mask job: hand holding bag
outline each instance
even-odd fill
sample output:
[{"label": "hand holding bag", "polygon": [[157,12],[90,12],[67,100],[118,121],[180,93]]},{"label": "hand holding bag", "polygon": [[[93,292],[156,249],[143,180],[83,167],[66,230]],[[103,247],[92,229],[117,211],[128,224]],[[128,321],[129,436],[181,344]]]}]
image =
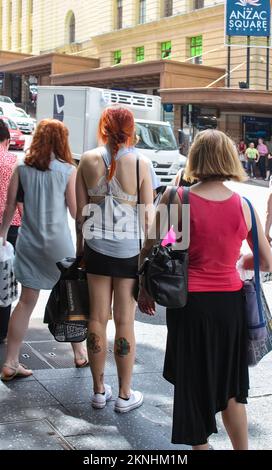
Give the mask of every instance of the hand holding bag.
[{"label": "hand holding bag", "polygon": [[248,364],[252,366],[256,365],[272,348],[272,323],[271,314],[261,288],[260,279],[260,271],[258,237],[257,225],[253,207],[248,199],[244,198],[248,204],[250,209],[252,222],[252,235],[253,245],[254,267],[254,276],[253,280],[246,280],[244,283],[245,305],[248,325]]},{"label": "hand holding bag", "polygon": [[[150,256],[145,259],[138,273],[143,275],[143,286],[152,299],[158,304],[168,308],[178,308],[183,307],[187,304],[188,282],[188,260],[189,262],[188,248],[185,250],[173,250],[171,245],[162,246],[161,239],[153,248]],[[168,211],[168,230],[170,230],[170,207],[173,201],[178,188],[174,187],[171,190],[167,207]],[[189,188],[183,188],[182,204],[189,204]],[[187,223],[190,224],[190,217]]]}]

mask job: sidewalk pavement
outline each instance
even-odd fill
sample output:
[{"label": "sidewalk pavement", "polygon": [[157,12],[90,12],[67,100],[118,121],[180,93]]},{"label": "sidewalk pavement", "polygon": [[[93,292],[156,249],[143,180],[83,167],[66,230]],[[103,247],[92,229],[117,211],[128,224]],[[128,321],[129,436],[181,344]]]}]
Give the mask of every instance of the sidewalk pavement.
[{"label": "sidewalk pavement", "polygon": [[[114,412],[113,407],[117,391],[117,379],[113,354],[113,340],[114,334],[113,321],[109,322],[109,343],[105,376],[107,383],[113,387],[113,398],[103,410],[94,410],[89,403],[92,386],[89,368],[76,369],[73,364],[73,354],[69,344],[56,343],[42,322],[43,310],[42,307],[31,322],[31,326],[23,347],[21,361],[35,369],[32,377],[0,384],[0,449],[43,449],[47,450],[68,449],[91,450],[174,450],[189,449],[185,446],[171,444],[172,405],[173,387],[162,378],[162,372],[166,335],[164,308],[159,308],[156,316],[152,318],[137,312],[136,325],[137,350],[132,388],[142,391],[144,395],[144,405],[137,410],[121,415]],[[250,370],[251,386],[248,409],[249,421],[250,449],[272,449],[272,423],[271,418],[272,394],[271,353],[257,367]],[[218,434],[211,437],[210,442],[216,449],[230,449],[231,447],[223,428],[221,419],[218,415]],[[0,345],[0,363],[3,362],[5,346]],[[264,284],[266,291],[271,293],[272,282]]]}]

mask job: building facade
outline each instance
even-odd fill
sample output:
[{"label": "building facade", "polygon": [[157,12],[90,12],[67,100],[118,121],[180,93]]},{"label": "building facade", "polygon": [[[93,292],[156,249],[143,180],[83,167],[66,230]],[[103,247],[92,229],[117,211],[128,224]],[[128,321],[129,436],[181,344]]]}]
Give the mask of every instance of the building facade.
[{"label": "building facade", "polygon": [[[16,53],[38,55],[46,55],[55,53],[95,60],[98,68],[107,69],[124,66],[136,65],[161,60],[171,60],[177,62],[213,67],[222,69],[222,76],[205,84],[205,87],[217,86],[221,79],[225,80],[228,57],[228,49],[225,43],[224,24],[224,0],[101,0],[97,2],[93,0],[0,0],[0,23],[1,27],[0,42],[1,50]],[[266,72],[266,62],[271,53],[267,54],[266,49],[253,46],[265,44],[260,40],[260,44],[254,43],[250,50],[250,69],[247,75],[247,47],[233,47],[231,52],[229,84],[231,88],[239,88],[241,82],[248,82],[250,89],[261,91],[272,87],[272,73],[268,78]],[[232,127],[235,120],[235,138],[241,135],[243,119],[235,109],[235,118],[224,118],[224,129],[228,120]],[[134,83],[133,90],[156,92],[153,86],[144,86],[139,80],[139,87]],[[60,67],[57,73],[65,73],[71,71],[68,67]],[[173,73],[170,87],[175,88],[175,74]],[[175,115],[180,116],[180,104],[176,105]],[[44,76],[41,83],[50,83],[49,73],[47,80]],[[191,87],[191,80],[188,76],[187,87]]]}]

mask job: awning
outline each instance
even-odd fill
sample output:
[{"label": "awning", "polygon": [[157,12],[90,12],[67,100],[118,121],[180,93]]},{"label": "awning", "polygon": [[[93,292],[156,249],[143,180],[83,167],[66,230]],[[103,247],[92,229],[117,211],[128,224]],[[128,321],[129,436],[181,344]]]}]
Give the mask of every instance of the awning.
[{"label": "awning", "polygon": [[[140,88],[144,89],[151,88],[167,88],[173,86],[183,87],[188,85],[197,86],[207,86],[220,78],[225,73],[224,69],[193,64],[169,60],[158,60],[125,65],[120,64],[110,67],[102,68],[98,68],[87,71],[78,72],[77,74],[71,73],[52,75],[51,80],[52,85],[75,85],[94,86],[104,88],[112,88],[131,89]],[[224,79],[218,81],[217,86],[222,86],[224,83]]]},{"label": "awning", "polygon": [[[51,75],[71,72],[74,74],[81,71],[99,67],[99,59],[88,58],[79,56],[74,56],[66,54],[49,53],[36,56],[27,56],[19,60],[14,60],[1,66],[1,72],[30,75],[41,75],[46,74]],[[0,64],[1,62],[1,51],[0,53]]]},{"label": "awning", "polygon": [[259,113],[272,113],[272,92],[246,89],[220,88],[195,88],[161,88],[159,91],[163,103],[170,103],[183,105],[188,104],[193,104],[205,107],[214,107],[223,111]]}]

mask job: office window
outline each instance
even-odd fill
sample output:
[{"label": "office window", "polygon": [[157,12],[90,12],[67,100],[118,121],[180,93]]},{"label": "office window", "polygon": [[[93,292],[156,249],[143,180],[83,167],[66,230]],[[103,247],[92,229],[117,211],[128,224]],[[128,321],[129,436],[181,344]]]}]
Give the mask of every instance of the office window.
[{"label": "office window", "polygon": [[163,59],[167,58],[170,59],[171,57],[171,41],[169,41],[161,43],[161,58]]},{"label": "office window", "polygon": [[139,0],[139,24],[142,24],[146,22],[146,0]]},{"label": "office window", "polygon": [[200,9],[204,7],[204,0],[194,0],[194,9]]},{"label": "office window", "polygon": [[173,14],[173,0],[163,0],[163,6],[162,4],[163,9],[162,14],[163,12],[162,16],[167,17],[172,16]]},{"label": "office window", "polygon": [[121,0],[117,0],[117,20],[116,25],[117,29],[121,29],[122,28],[123,20],[123,1]]},{"label": "office window", "polygon": [[137,47],[136,50],[136,62],[139,62],[144,60],[144,46],[140,46],[142,47]]},{"label": "office window", "polygon": [[202,64],[202,36],[195,36],[197,37],[192,37],[190,40],[190,57],[192,57],[192,63],[198,64]]},{"label": "office window", "polygon": [[75,39],[76,29],[76,25],[75,16],[73,12],[74,11],[69,11],[67,15],[66,16],[65,22],[66,38],[66,43],[71,44],[75,42],[76,38]]},{"label": "office window", "polygon": [[117,50],[115,51],[114,51],[113,55],[114,65],[120,64],[121,62],[122,57],[121,56],[121,50]]},{"label": "office window", "polygon": [[75,15],[72,13],[69,24],[69,42],[70,44],[75,42]]}]

